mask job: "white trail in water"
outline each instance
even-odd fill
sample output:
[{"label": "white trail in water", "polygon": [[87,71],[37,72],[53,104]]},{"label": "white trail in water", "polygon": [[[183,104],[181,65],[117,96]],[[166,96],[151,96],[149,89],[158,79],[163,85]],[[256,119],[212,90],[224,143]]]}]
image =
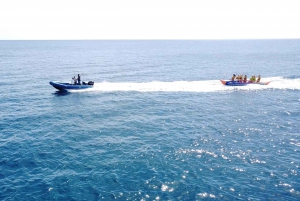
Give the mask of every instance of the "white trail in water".
[{"label": "white trail in water", "polygon": [[165,82],[157,81],[137,83],[133,82],[107,82],[95,83],[92,89],[81,90],[75,92],[90,91],[100,91],[104,92],[123,91],[153,92],[214,92],[236,90],[252,90],[275,89],[285,89],[300,90],[300,79],[291,79],[279,77],[269,77],[261,80],[263,82],[271,81],[270,85],[257,85],[235,86],[223,86],[219,80],[190,81],[181,81]]}]

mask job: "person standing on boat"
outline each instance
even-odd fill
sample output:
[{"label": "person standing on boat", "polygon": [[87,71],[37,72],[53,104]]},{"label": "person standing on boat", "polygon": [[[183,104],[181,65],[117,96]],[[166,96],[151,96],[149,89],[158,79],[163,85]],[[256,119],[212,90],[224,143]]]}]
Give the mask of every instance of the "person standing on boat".
[{"label": "person standing on boat", "polygon": [[76,85],[76,82],[77,80],[75,76],[71,79],[75,82],[72,84]]},{"label": "person standing on boat", "polygon": [[81,83],[80,76],[78,73],[78,79],[77,77],[78,85],[81,85],[80,81]]}]

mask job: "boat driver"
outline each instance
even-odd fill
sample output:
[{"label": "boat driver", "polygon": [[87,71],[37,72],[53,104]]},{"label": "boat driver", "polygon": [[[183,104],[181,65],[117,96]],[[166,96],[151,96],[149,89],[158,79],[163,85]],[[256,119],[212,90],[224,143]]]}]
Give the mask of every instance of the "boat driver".
[{"label": "boat driver", "polygon": [[80,76],[78,73],[78,79],[77,77],[78,85],[81,85],[80,81],[81,83]]}]

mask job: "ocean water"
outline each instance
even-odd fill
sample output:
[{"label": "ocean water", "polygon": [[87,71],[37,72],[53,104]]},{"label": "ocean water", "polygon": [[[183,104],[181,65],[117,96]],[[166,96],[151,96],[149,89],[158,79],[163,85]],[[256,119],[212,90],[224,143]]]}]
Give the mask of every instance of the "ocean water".
[{"label": "ocean water", "polygon": [[[300,200],[300,40],[252,40],[188,41],[121,41],[0,41],[0,155],[0,200],[202,200]],[[269,85],[235,87],[223,86],[218,79],[229,79],[232,74],[262,75],[262,81],[272,81]],[[80,91],[59,92],[50,85],[49,81],[54,80],[71,82],[71,78],[79,73],[83,81],[93,80],[95,84],[94,88]]]}]

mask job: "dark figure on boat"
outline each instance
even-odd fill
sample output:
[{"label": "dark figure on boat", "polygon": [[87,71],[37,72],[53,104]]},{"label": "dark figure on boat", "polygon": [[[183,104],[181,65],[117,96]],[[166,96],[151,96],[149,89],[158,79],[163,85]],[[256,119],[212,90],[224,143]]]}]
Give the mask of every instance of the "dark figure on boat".
[{"label": "dark figure on boat", "polygon": [[77,79],[78,83],[76,84],[81,85],[80,75],[78,73],[78,78]]}]

